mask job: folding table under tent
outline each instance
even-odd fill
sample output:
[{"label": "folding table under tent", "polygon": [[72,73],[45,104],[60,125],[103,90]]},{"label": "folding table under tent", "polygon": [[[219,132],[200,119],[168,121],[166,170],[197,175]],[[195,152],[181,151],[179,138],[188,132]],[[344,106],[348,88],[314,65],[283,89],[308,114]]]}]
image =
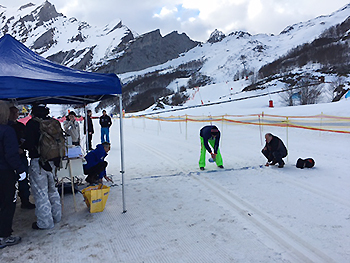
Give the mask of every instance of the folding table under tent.
[{"label": "folding table under tent", "polygon": [[10,35],[6,34],[0,40],[0,100],[5,100],[10,101],[16,104],[31,104],[35,103],[56,104],[79,104],[84,105],[117,95],[119,96],[120,136],[121,158],[122,192],[123,212],[126,212],[124,190],[124,154],[122,108],[122,85],[118,77],[114,74],[104,74],[87,72],[73,69],[52,62],[40,56],[15,39]]}]

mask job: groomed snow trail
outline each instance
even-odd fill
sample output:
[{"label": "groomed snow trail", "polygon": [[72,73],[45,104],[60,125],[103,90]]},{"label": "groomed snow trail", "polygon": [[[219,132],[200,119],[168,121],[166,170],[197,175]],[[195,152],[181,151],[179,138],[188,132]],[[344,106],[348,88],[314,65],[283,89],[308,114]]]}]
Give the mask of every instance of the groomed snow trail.
[{"label": "groomed snow trail", "polygon": [[[125,119],[125,197],[127,213],[122,213],[120,177],[118,126],[116,121],[112,127],[112,149],[107,158],[108,164],[107,173],[112,175],[118,186],[112,187],[105,211],[94,214],[89,213],[81,196],[77,195],[78,211],[74,212],[73,197],[66,194],[62,221],[51,230],[34,231],[30,227],[35,218],[34,211],[24,211],[17,207],[14,225],[15,234],[22,235],[23,241],[19,245],[3,249],[0,253],[0,262],[38,262],[44,259],[49,262],[240,262],[346,262],[350,261],[349,238],[349,175],[342,171],[350,168],[349,162],[345,162],[341,168],[324,165],[345,157],[350,145],[347,136],[335,134],[317,134],[306,131],[289,131],[289,157],[285,168],[269,167],[256,168],[265,162],[260,152],[261,146],[258,127],[229,125],[217,125],[222,132],[221,149],[226,169],[220,170],[213,164],[207,163],[206,171],[200,172],[198,168],[199,148],[199,129],[208,123],[190,123],[186,128],[184,123],[161,123],[140,119]],[[315,169],[301,170],[293,167],[297,157],[315,157],[316,165]],[[269,130],[285,140],[285,130],[276,128]],[[99,132],[96,128],[93,144],[99,143]]]}]

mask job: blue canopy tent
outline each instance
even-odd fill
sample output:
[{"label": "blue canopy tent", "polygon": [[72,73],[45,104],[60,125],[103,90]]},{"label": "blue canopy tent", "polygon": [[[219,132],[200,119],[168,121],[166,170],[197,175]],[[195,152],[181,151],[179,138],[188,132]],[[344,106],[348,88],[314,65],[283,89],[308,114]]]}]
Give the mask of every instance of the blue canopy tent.
[{"label": "blue canopy tent", "polygon": [[0,40],[0,99],[11,101],[17,104],[31,104],[35,103],[56,104],[85,104],[98,101],[108,97],[118,95],[120,102],[120,132],[121,154],[121,167],[123,194],[123,212],[126,212],[124,197],[124,166],[122,112],[122,86],[118,77],[114,74],[103,74],[86,72],[68,68],[50,61],[40,56],[6,33]]}]

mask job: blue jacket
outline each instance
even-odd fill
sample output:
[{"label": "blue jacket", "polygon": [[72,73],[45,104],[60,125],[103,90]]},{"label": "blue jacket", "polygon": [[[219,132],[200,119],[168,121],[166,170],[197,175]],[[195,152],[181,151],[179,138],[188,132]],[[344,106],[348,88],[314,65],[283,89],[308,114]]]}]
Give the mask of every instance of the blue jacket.
[{"label": "blue jacket", "polygon": [[[85,169],[89,169],[93,167],[99,163],[104,161],[105,157],[108,155],[105,150],[103,145],[102,144],[98,144],[95,149],[89,152],[85,157],[85,159],[87,163],[83,165],[84,170]],[[100,173],[99,178],[106,176],[106,171],[104,171]]]},{"label": "blue jacket", "polygon": [[[215,126],[213,125],[209,125],[204,127],[200,130],[200,135],[203,139],[205,148],[206,148],[209,153],[213,152],[212,151],[208,143],[208,140],[213,139],[212,137],[211,130],[214,129],[219,129]],[[220,135],[220,130],[215,138],[214,151],[214,152],[216,155],[219,147]]]},{"label": "blue jacket", "polygon": [[[0,125],[0,170],[14,170],[19,174],[25,171],[25,169],[24,165],[20,159],[19,152],[19,148],[16,134],[14,129],[11,127],[7,125]],[[1,178],[1,174],[0,172],[0,176]]]}]

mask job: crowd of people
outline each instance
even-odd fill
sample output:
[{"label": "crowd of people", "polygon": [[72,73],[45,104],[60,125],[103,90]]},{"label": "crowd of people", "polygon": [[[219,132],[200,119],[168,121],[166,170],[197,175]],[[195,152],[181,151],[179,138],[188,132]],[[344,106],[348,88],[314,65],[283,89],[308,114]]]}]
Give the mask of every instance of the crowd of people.
[{"label": "crowd of people", "polygon": [[[25,125],[17,121],[20,111],[14,106],[10,106],[6,101],[0,101],[0,175],[1,179],[0,188],[0,249],[9,246],[16,245],[21,241],[21,237],[12,235],[12,224],[16,206],[17,194],[21,198],[21,209],[35,209],[36,221],[32,223],[32,228],[38,230],[50,229],[61,220],[62,214],[61,200],[56,185],[55,172],[61,165],[61,156],[52,158],[43,151],[45,144],[42,139],[49,131],[44,128],[53,129],[54,125],[59,125],[57,129],[62,132],[64,147],[67,143],[63,135],[64,129],[65,135],[70,137],[72,146],[80,146],[81,141],[80,134],[80,125],[76,118],[75,111],[70,111],[63,124],[63,129],[57,120],[49,116],[49,109],[44,105],[33,105],[31,112],[31,118]],[[84,120],[84,134],[87,134],[88,146],[89,151],[85,157],[86,162],[83,166],[84,172],[87,176],[86,181],[91,184],[101,183],[103,178],[110,180],[106,175],[106,168],[108,163],[104,160],[110,150],[109,133],[109,128],[112,124],[111,118],[104,112],[100,118],[101,130],[101,142],[93,150],[92,139],[94,131],[92,120],[92,111],[87,110],[87,124]],[[47,144],[48,152],[54,153],[60,149],[53,149]],[[31,203],[29,199],[31,194],[36,204]]]},{"label": "crowd of people", "polygon": [[[49,132],[43,127],[55,128],[62,132],[64,147],[68,144],[63,136],[63,130],[70,137],[72,146],[80,146],[81,141],[80,134],[80,126],[75,111],[70,111],[63,124],[62,128],[58,121],[49,116],[49,109],[44,105],[33,105],[31,113],[32,118],[25,125],[17,121],[19,114],[18,108],[9,106],[7,102],[0,101],[0,175],[1,179],[0,188],[0,248],[17,244],[21,241],[21,237],[12,235],[12,223],[16,207],[17,191],[21,201],[21,209],[35,209],[36,221],[32,223],[32,228],[37,230],[50,229],[61,220],[62,214],[61,200],[56,186],[55,171],[60,168],[62,155],[45,155],[45,149],[52,153],[60,151],[59,147],[51,149],[50,143],[44,144],[43,139]],[[111,147],[109,135],[109,130],[112,124],[111,118],[104,109],[99,120],[101,131],[101,144],[96,145],[94,150],[92,143],[92,137],[94,133],[91,110],[88,110],[83,130],[87,136],[88,152],[84,158],[86,161],[83,165],[83,170],[86,177],[86,182],[90,184],[101,184],[103,178],[108,181],[112,180],[106,176],[106,169],[108,164],[105,160]],[[200,170],[205,170],[207,151],[211,157],[208,161],[215,162],[219,168],[223,169],[223,159],[219,147],[221,133],[215,125],[207,125],[200,129],[200,137],[201,147],[199,163]],[[266,143],[261,153],[267,158],[266,166],[278,164],[278,168],[283,168],[284,164],[283,158],[287,157],[287,150],[281,139],[268,132],[265,136]],[[31,193],[36,203],[31,203],[29,199]]]}]

